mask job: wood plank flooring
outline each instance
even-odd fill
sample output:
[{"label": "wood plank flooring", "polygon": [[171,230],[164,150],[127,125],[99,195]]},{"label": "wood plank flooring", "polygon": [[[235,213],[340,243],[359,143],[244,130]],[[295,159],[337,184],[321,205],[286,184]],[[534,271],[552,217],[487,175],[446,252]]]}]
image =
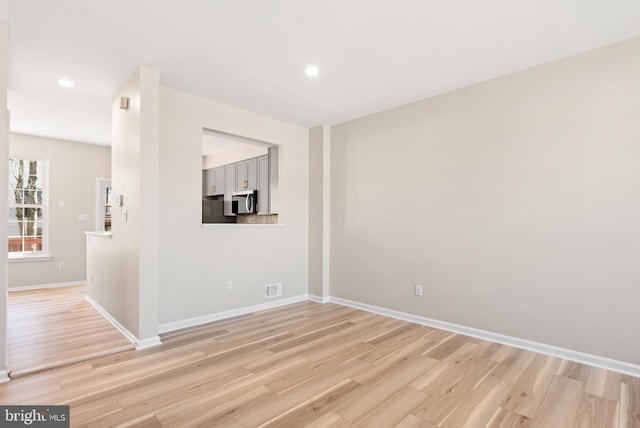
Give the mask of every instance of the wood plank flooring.
[{"label": "wood plank flooring", "polygon": [[0,386],[0,402],[7,404],[70,404],[73,427],[428,427],[456,428],[467,427],[543,427],[547,428],[598,427],[640,427],[640,379],[539,354],[335,305],[304,302],[165,335],[161,346],[139,351],[128,351],[22,377]]},{"label": "wood plank flooring", "polygon": [[134,345],[97,312],[85,299],[86,285],[76,286],[9,292],[8,307],[8,356],[9,366],[13,377],[31,372],[62,365],[112,353],[132,349]]}]

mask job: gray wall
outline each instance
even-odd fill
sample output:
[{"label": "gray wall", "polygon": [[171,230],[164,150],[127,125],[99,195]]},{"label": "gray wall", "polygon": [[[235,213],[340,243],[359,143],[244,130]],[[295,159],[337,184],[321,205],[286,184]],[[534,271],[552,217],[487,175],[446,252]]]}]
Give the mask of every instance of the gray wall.
[{"label": "gray wall", "polygon": [[[165,87],[160,88],[160,225],[159,312],[161,329],[165,325],[259,304],[273,303],[280,299],[264,299],[264,285],[276,282],[282,282],[283,298],[305,297],[308,291],[308,282],[309,200],[308,129],[237,109]],[[204,128],[241,136],[279,146],[278,225],[201,225],[202,136]],[[226,281],[233,281],[233,292],[226,291]]]},{"label": "gray wall", "polygon": [[[334,296],[633,363],[640,364],[640,345],[633,333],[640,323],[640,262],[640,38],[618,44],[333,127],[331,133],[331,291]],[[413,297],[413,284],[424,284],[424,297]]]},{"label": "gray wall", "polygon": [[[189,325],[193,320],[248,306],[275,302],[280,299],[264,300],[264,285],[276,282],[282,282],[284,298],[305,298],[307,293],[308,251],[308,130],[303,128],[213,102],[159,85],[159,72],[141,66],[114,96],[113,117],[112,175],[113,194],[124,196],[124,206],[113,208],[112,238],[89,237],[87,276],[90,280],[89,295],[137,338],[151,341],[160,329],[173,329],[178,325]],[[205,128],[279,145],[279,225],[201,225],[202,135]],[[120,96],[131,97],[130,109],[122,112],[117,105]],[[226,291],[226,281],[233,281],[233,291]],[[123,210],[128,212],[128,222],[123,221]]]},{"label": "gray wall", "polygon": [[[10,152],[21,155],[39,157],[48,159],[49,192],[49,253],[53,256],[52,260],[25,262],[21,261],[9,262],[9,288],[27,286],[70,283],[86,280],[86,268],[85,231],[96,230],[97,178],[109,178],[111,174],[111,149],[107,147],[20,134],[10,134]],[[87,214],[88,221],[79,221],[79,214]],[[66,265],[64,271],[58,268],[60,261]],[[60,200],[64,200],[64,207],[60,206]]]},{"label": "gray wall", "polygon": [[[112,102],[112,185],[114,201],[112,212],[112,239],[89,237],[87,249],[87,262],[88,294],[114,318],[138,339],[153,342],[158,332],[158,305],[159,201],[158,153],[159,103],[159,72],[140,66],[121,87]],[[129,110],[123,110],[119,108],[120,97],[130,97]],[[122,208],[115,203],[117,194],[123,196]],[[125,222],[124,215],[125,210],[128,216]]]}]

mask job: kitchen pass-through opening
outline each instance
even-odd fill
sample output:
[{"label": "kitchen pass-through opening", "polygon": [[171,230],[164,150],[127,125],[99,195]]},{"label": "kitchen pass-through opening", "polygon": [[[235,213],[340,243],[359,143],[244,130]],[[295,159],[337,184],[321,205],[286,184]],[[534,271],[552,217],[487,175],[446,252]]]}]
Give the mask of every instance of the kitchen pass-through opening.
[{"label": "kitchen pass-through opening", "polygon": [[202,147],[202,224],[278,224],[278,165],[280,150],[278,145],[212,130],[204,129]]}]

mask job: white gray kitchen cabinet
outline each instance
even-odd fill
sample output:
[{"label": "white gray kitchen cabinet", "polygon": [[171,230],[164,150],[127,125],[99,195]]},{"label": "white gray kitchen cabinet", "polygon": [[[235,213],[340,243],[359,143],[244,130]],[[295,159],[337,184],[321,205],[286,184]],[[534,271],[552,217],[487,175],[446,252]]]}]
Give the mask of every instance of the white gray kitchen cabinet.
[{"label": "white gray kitchen cabinet", "polygon": [[208,169],[203,171],[203,196],[213,196],[220,195],[224,194],[225,190],[225,175],[224,166]]},{"label": "white gray kitchen cabinet", "polygon": [[257,190],[257,158],[252,158],[242,161],[236,162],[236,191],[251,190]]}]

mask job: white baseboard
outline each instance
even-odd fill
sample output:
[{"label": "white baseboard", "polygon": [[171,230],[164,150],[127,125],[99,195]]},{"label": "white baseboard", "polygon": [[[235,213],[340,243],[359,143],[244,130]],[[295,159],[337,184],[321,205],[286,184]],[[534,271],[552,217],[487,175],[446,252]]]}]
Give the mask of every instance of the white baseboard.
[{"label": "white baseboard", "polygon": [[99,304],[87,294],[84,299],[91,304],[99,313],[135,345],[135,349],[139,350],[148,348],[162,344],[159,336],[157,335],[149,338],[139,339],[134,335],[112,316]]},{"label": "white baseboard", "polygon": [[318,303],[328,303],[330,302],[330,298],[328,297],[323,297],[315,295],[311,295],[310,293],[309,298],[309,300]]},{"label": "white baseboard", "polygon": [[140,350],[156,346],[163,344],[162,343],[159,336],[157,335],[152,337],[136,341],[136,345],[135,349]]},{"label": "white baseboard", "polygon": [[310,300],[310,296],[306,294],[292,297],[255,305],[240,308],[201,316],[183,320],[160,324],[158,329],[160,334],[200,325],[229,318],[248,314],[291,304]]},{"label": "white baseboard", "polygon": [[406,321],[477,338],[556,357],[637,377],[640,377],[640,366],[633,364],[555,346],[504,335],[420,316],[335,297],[329,297],[330,302]]},{"label": "white baseboard", "polygon": [[[323,297],[307,294],[206,315],[183,320],[160,324],[158,330],[160,334],[166,333],[225,319],[283,306],[308,300],[319,303],[334,303],[397,319],[469,336],[572,361],[629,375],[640,378],[640,366],[578,351],[523,339],[434,319],[340,298],[334,297]],[[139,340],[90,297],[86,295],[85,299],[100,312],[103,316],[136,345],[136,349],[143,349],[161,344],[159,336]],[[2,373],[0,370],[0,383],[3,382]]]},{"label": "white baseboard", "polygon": [[108,321],[117,329],[128,339],[137,346],[139,342],[138,338],[129,331],[119,322],[112,316],[99,304],[93,299],[90,296],[86,295],[85,300],[90,304]]},{"label": "white baseboard", "polygon": [[0,370],[0,383],[5,383],[10,381],[10,378],[8,374],[7,370]]},{"label": "white baseboard", "polygon": [[86,280],[81,281],[77,281],[57,283],[46,284],[26,286],[13,287],[9,287],[8,290],[9,292],[16,291],[25,291],[29,290],[42,289],[64,287],[82,285],[86,285]]}]

